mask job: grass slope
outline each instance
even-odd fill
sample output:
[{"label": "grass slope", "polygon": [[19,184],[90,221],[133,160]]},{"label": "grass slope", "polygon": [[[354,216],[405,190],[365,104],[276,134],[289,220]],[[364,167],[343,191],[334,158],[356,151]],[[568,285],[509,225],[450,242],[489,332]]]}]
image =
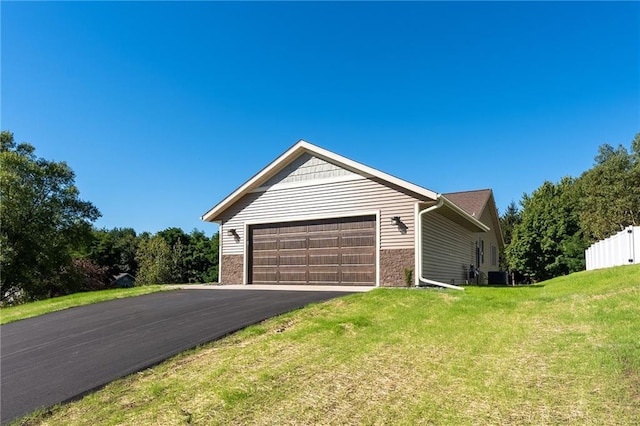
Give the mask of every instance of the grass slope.
[{"label": "grass slope", "polygon": [[78,293],[24,304],[15,306],[0,308],[0,324],[4,324],[19,320],[69,308],[79,306],[115,299],[127,297],[137,296],[154,292],[167,290],[167,287],[159,285],[152,285],[121,289],[115,289]]},{"label": "grass slope", "polygon": [[272,319],[224,339],[178,356],[159,366],[120,380],[81,400],[31,417],[29,424],[73,425],[118,424],[208,425],[231,424],[640,424],[640,265],[570,275],[530,287],[504,288],[470,287],[464,292],[380,289],[319,304]]}]

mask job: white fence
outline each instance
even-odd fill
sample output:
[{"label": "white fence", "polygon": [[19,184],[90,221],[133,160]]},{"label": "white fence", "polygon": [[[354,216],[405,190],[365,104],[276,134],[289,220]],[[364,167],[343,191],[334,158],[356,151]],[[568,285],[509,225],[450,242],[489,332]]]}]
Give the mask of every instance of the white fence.
[{"label": "white fence", "polygon": [[640,264],[640,226],[629,226],[629,227],[610,237],[592,244],[585,252],[586,264],[586,269],[590,270],[630,264]]}]

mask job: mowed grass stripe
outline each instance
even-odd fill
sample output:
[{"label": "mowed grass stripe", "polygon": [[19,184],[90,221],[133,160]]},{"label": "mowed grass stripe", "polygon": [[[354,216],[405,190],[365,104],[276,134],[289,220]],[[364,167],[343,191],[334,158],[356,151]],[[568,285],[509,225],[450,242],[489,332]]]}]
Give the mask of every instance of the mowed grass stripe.
[{"label": "mowed grass stripe", "polygon": [[172,359],[163,364],[114,383],[82,400],[30,417],[29,424],[71,425],[118,424],[208,425],[225,424],[487,424],[640,424],[640,266],[628,266],[609,270],[578,273],[533,286],[510,288],[470,287],[464,292],[380,289],[368,293],[352,295],[283,315]]}]

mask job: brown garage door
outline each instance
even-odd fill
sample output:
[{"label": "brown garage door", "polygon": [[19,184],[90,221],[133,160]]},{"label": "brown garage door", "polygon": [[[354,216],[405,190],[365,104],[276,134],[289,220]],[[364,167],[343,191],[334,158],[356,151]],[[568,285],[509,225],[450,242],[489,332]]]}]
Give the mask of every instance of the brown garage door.
[{"label": "brown garage door", "polygon": [[376,216],[359,217],[258,225],[251,226],[249,230],[250,274],[250,282],[257,284],[319,284],[342,285],[375,285],[376,267]]}]

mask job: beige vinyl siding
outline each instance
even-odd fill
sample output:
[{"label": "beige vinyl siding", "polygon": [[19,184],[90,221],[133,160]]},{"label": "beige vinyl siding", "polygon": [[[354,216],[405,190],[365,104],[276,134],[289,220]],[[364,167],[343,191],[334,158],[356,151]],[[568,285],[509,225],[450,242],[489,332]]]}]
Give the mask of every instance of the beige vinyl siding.
[{"label": "beige vinyl siding", "polygon": [[[262,192],[248,193],[220,216],[223,222],[221,234],[223,241],[224,254],[242,254],[246,241],[244,233],[246,224],[283,222],[311,218],[334,218],[364,214],[371,214],[380,210],[380,245],[381,249],[398,248],[414,248],[414,205],[417,199],[401,190],[390,187],[368,178],[357,176],[352,180],[314,184],[310,180],[309,185],[284,188],[275,188]],[[402,221],[407,228],[404,232],[391,222],[392,216],[400,216]],[[239,241],[235,241],[234,237],[226,231],[232,228],[239,234]]]},{"label": "beige vinyl siding", "polygon": [[475,234],[463,227],[451,221],[439,214],[437,210],[425,215],[423,222],[422,236],[423,254],[422,272],[425,278],[449,284],[453,279],[455,284],[461,284],[465,282],[469,265],[474,263]]}]

